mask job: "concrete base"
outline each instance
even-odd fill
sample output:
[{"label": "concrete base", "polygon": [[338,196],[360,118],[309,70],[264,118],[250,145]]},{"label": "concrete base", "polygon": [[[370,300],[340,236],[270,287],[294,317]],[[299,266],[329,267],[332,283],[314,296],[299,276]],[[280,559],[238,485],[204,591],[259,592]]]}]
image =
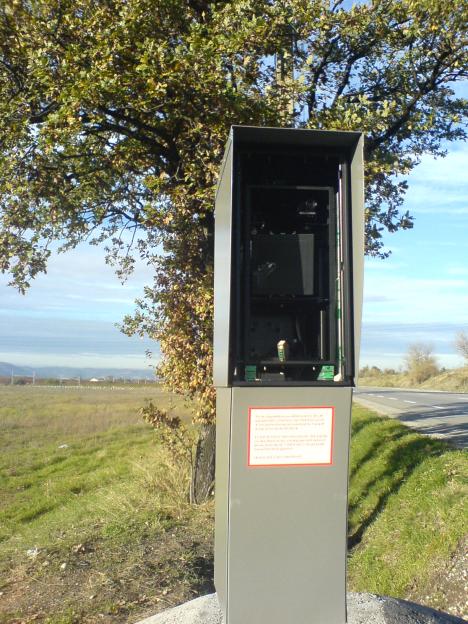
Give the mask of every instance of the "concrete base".
[{"label": "concrete base", "polygon": [[[407,601],[365,593],[348,593],[347,597],[348,617],[347,624],[466,624],[466,620]],[[137,624],[224,624],[219,608],[216,594],[211,594],[196,599],[143,620]],[[293,624],[288,622],[284,624]]]}]

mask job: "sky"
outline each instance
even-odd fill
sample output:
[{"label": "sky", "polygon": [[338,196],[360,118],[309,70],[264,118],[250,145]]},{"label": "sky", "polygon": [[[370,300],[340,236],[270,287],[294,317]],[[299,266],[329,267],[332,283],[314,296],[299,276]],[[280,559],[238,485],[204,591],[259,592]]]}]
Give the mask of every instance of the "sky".
[{"label": "sky", "polygon": [[457,331],[468,330],[468,147],[466,144],[451,145],[449,154],[442,159],[425,158],[409,178],[409,188],[404,206],[415,218],[414,229],[385,236],[385,240],[392,252],[388,260],[366,259],[363,316],[363,335],[361,351],[361,365],[373,365],[397,368],[402,365],[409,343],[420,342],[431,344],[440,366],[453,367],[462,365],[462,358],[456,354],[453,344]]},{"label": "sky", "polygon": [[[47,274],[36,277],[26,295],[21,295],[6,285],[8,279],[4,276],[0,277],[0,361],[33,367],[48,366],[149,369],[151,363],[156,363],[159,351],[157,344],[149,339],[130,338],[121,333],[117,326],[124,316],[134,310],[134,299],[142,295],[144,285],[151,283],[151,271],[144,264],[138,265],[133,276],[122,286],[110,267],[105,264],[103,250],[94,246],[82,245],[74,250],[51,258]],[[151,351],[155,357],[150,361],[146,356],[146,351]]]},{"label": "sky", "polygon": [[[453,344],[457,330],[468,331],[468,146],[464,144],[449,145],[449,154],[443,159],[425,158],[411,175],[404,208],[415,216],[415,224],[412,230],[384,236],[385,243],[392,253],[388,260],[366,259],[361,356],[361,365],[398,368],[404,366],[404,357],[409,345],[415,342],[431,343],[440,366],[451,367],[462,365],[462,358],[456,354]],[[123,286],[104,262],[102,250],[85,244],[76,250],[52,258],[47,275],[38,276],[25,296],[6,286],[7,278],[0,275],[0,361],[19,365],[148,369],[158,358],[158,346],[149,339],[127,338],[116,326],[125,314],[132,312],[134,299],[142,294],[144,285],[151,282],[151,269],[139,264],[134,276]],[[154,353],[153,360],[149,361],[145,354],[148,349]]]}]

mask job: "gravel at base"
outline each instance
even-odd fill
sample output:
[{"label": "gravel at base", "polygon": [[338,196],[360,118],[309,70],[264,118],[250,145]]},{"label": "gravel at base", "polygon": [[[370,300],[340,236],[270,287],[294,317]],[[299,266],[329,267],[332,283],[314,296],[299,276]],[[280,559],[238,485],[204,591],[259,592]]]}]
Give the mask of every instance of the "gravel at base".
[{"label": "gravel at base", "polygon": [[190,601],[161,613],[138,622],[138,624],[222,624],[222,617],[219,608],[216,594],[210,594]]},{"label": "gravel at base", "polygon": [[[360,593],[348,593],[347,599],[348,615],[348,624],[462,624],[466,621],[454,616],[403,600]],[[196,599],[141,621],[136,624],[222,624],[222,617],[219,610],[216,594],[211,594]]]}]

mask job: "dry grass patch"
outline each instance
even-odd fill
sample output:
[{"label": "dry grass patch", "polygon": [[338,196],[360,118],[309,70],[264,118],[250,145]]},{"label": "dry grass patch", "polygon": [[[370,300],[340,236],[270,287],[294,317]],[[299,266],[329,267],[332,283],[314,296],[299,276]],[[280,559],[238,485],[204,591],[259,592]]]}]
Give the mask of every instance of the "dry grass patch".
[{"label": "dry grass patch", "polygon": [[[144,616],[191,598],[210,585],[212,577],[212,506],[193,510],[187,502],[189,467],[176,463],[159,444],[152,428],[141,421],[137,411],[147,398],[167,408],[174,399],[154,388],[114,391],[107,389],[74,390],[20,387],[2,393],[0,412],[2,437],[0,486],[4,503],[0,512],[0,622],[10,623],[35,621],[62,624],[77,622],[122,622]],[[178,414],[185,419],[188,415],[180,404],[175,403]]]},{"label": "dry grass patch", "polygon": [[468,392],[468,366],[460,368],[444,371],[429,377],[430,378],[419,384],[406,373],[400,372],[388,372],[371,369],[372,374],[361,375],[359,379],[360,386],[377,387],[385,387],[408,388],[431,390],[439,390],[460,393]]}]

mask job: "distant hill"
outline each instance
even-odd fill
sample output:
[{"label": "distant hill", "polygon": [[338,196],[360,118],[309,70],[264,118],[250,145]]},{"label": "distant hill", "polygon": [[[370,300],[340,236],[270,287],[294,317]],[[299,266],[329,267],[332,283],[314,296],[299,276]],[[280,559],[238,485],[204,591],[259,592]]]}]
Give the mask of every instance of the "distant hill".
[{"label": "distant hill", "polygon": [[150,368],[146,369],[135,369],[127,368],[123,369],[117,368],[86,368],[55,366],[41,367],[19,366],[6,362],[0,362],[0,377],[11,377],[12,371],[14,376],[32,376],[34,372],[37,378],[74,378],[79,377],[83,379],[112,377],[130,379],[154,379],[154,374]]},{"label": "distant hill", "polygon": [[16,375],[32,375],[33,369],[25,366],[16,366],[12,364],[5,362],[0,362],[0,376],[4,377],[6,376],[10,376],[12,372]]}]

